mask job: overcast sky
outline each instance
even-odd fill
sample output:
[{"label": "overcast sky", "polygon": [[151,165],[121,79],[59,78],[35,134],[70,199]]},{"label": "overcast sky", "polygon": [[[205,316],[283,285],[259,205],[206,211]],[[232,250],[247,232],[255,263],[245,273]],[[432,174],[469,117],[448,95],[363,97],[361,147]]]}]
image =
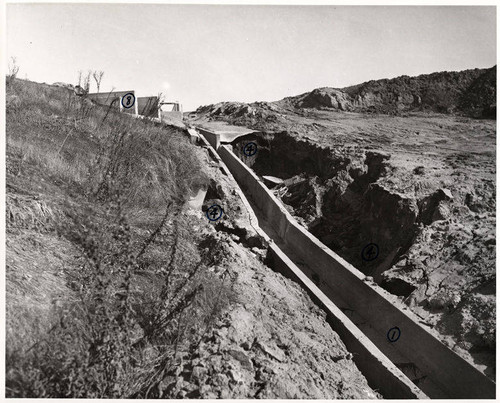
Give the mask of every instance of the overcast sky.
[{"label": "overcast sky", "polygon": [[343,87],[374,79],[429,73],[436,71],[491,67],[496,64],[496,9],[492,7],[401,7],[284,6],[95,4],[7,4],[7,56],[15,56],[20,67],[19,77],[49,83],[60,81],[76,84],[78,70],[96,69],[105,71],[101,90],[135,90],[140,97],[164,92],[169,100],[180,100],[186,112],[202,105],[223,101],[272,101],[326,86]]}]

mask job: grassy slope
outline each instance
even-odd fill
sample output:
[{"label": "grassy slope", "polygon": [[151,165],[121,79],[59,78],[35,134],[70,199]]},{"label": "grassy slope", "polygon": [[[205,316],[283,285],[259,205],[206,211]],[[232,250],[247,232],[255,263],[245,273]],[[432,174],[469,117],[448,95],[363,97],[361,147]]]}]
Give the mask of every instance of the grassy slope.
[{"label": "grassy slope", "polygon": [[206,292],[225,293],[220,287],[209,287],[204,292],[200,284],[217,283],[217,279],[211,278],[199,255],[188,218],[177,219],[178,213],[191,193],[207,181],[197,151],[177,128],[161,127],[102,109],[64,89],[15,79],[7,88],[7,347],[6,390],[9,397],[133,397],[154,396],[160,371],[168,372],[178,350],[187,349],[206,329],[194,325],[213,315],[220,307],[209,302],[225,300],[207,297]]}]

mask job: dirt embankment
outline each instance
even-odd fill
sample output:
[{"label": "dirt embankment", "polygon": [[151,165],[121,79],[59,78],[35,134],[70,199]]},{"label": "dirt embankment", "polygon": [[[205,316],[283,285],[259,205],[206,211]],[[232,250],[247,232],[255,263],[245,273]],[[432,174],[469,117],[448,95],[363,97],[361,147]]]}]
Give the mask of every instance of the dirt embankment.
[{"label": "dirt embankment", "polygon": [[357,85],[341,89],[329,88],[319,88],[300,96],[287,98],[283,102],[298,108],[328,108],[341,111],[372,112],[395,114],[399,114],[406,111],[430,111],[442,113],[456,113],[470,116],[495,118],[496,112],[495,88],[496,84],[496,66],[489,69],[478,69],[455,72],[441,72],[413,77],[403,76],[391,79],[374,80]]},{"label": "dirt embankment", "polygon": [[441,72],[413,77],[402,76],[391,79],[374,80],[342,89],[328,87],[318,88],[300,95],[285,98],[275,102],[256,102],[249,104],[234,102],[224,102],[214,105],[200,107],[195,113],[209,115],[214,118],[230,119],[234,123],[248,120],[246,124],[264,122],[268,125],[276,122],[278,116],[291,110],[297,113],[306,113],[310,109],[348,112],[381,113],[400,116],[412,112],[422,111],[492,119],[496,119],[496,66],[488,69],[476,69],[457,72]]}]

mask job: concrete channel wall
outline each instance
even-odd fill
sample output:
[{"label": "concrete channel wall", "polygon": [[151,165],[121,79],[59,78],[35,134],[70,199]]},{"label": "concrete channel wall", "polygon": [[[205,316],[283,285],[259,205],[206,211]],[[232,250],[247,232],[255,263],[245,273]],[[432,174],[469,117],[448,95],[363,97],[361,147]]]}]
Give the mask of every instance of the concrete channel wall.
[{"label": "concrete channel wall", "polygon": [[122,97],[128,94],[132,94],[135,98],[135,90],[129,90],[127,91],[118,91],[98,93],[90,93],[86,96],[98,104],[106,106],[110,106],[114,107],[124,113],[134,115],[138,115],[138,105],[136,98],[132,107],[128,108],[124,108],[121,103]]},{"label": "concrete channel wall", "polygon": [[213,133],[204,129],[197,127],[196,130],[202,134],[213,148],[216,150],[219,148],[220,144],[220,135],[216,133]]},{"label": "concrete channel wall", "polygon": [[[238,183],[257,209],[256,214],[263,223],[262,227],[286,254],[297,262],[304,262],[299,268],[311,277],[319,279],[319,288],[338,306],[351,313],[353,321],[370,340],[394,363],[400,367],[409,368],[414,372],[413,380],[430,398],[495,398],[495,383],[443,344],[425,328],[418,323],[418,318],[405,308],[397,308],[395,298],[390,297],[387,292],[375,284],[367,282],[364,275],[328,248],[299,224],[295,220],[260,180],[251,169],[232,153],[230,146],[222,145],[217,149],[219,154],[232,173]],[[398,326],[401,336],[394,343],[388,340],[388,330]],[[212,135],[216,145],[217,135]]]},{"label": "concrete channel wall", "polygon": [[143,116],[148,117],[160,118],[159,107],[159,98],[156,96],[149,96],[147,97],[137,97],[136,101],[138,106],[138,113]]},{"label": "concrete channel wall", "polygon": [[353,356],[354,361],[373,389],[377,389],[386,399],[424,399],[429,398],[401,372],[360,330],[287,256],[275,243],[271,242],[269,246],[272,268],[300,284],[308,293],[314,302],[326,312],[328,322],[337,333]]},{"label": "concrete channel wall", "polygon": [[161,116],[161,120],[170,121],[172,120],[177,121],[182,121],[183,119],[183,113],[180,111],[160,111]]}]

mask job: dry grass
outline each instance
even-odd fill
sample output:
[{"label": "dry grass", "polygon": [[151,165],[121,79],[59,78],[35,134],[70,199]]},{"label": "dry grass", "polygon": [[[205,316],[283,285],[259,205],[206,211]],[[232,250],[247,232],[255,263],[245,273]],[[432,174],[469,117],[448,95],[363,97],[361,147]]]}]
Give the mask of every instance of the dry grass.
[{"label": "dry grass", "polygon": [[48,148],[44,148],[38,145],[30,143],[27,139],[7,137],[7,146],[12,150],[17,150],[19,153],[19,170],[24,165],[32,165],[52,176],[57,176],[62,180],[68,182],[74,182],[82,184],[86,178],[88,173],[88,167],[85,160],[81,156],[77,156],[71,161],[64,157],[56,150]]},{"label": "dry grass", "polygon": [[51,223],[55,218],[55,213],[53,209],[48,206],[46,202],[27,197],[26,196],[7,194],[7,201],[6,205],[7,211],[7,225],[10,227],[25,228],[42,230],[46,225]]},{"label": "dry grass", "polygon": [[7,85],[7,256],[7,365],[6,388],[8,397],[160,397],[158,385],[164,375],[173,369],[178,352],[187,350],[211,325],[219,313],[233,298],[230,286],[209,272],[197,246],[198,241],[188,218],[179,214],[190,194],[206,182],[198,153],[177,128],[155,126],[148,122],[133,119],[94,105],[64,89],[13,79]]}]

